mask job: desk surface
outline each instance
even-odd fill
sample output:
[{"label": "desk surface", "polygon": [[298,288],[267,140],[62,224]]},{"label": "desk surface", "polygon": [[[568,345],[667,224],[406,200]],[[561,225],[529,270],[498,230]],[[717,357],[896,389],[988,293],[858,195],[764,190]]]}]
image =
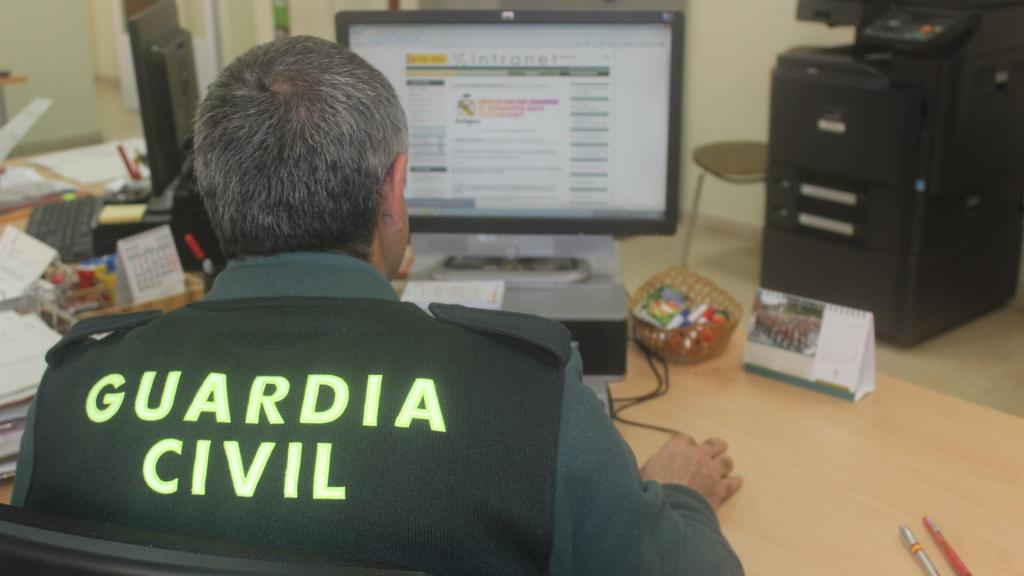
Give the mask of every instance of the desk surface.
[{"label": "desk surface", "polygon": [[[922,574],[896,536],[899,524],[909,525],[943,574],[953,573],[921,524],[921,516],[930,514],[973,574],[1024,574],[1024,419],[880,375],[875,393],[856,404],[746,373],[739,367],[743,341],[737,334],[725,356],[694,366],[672,365],[668,396],[624,412],[624,417],[684,430],[700,438],[715,435],[725,438],[746,485],[720,512],[724,533],[736,549],[749,575]],[[633,349],[629,362],[630,378],[613,386],[612,395],[631,395],[654,386],[654,379],[640,353]],[[666,435],[622,425],[620,429],[642,463],[661,445]]]},{"label": "desk surface", "polygon": [[[721,511],[722,526],[750,575],[809,575],[917,574],[921,573],[897,538],[898,525],[909,524],[943,575],[952,573],[921,525],[921,515],[931,515],[971,570],[977,574],[1024,574],[1024,420],[884,376],[878,376],[877,392],[856,404],[749,374],[739,368],[743,341],[737,334],[725,356],[695,366],[671,365],[671,390],[667,396],[625,412],[630,418],[682,429],[700,438],[716,435],[726,438],[736,462],[736,472],[745,477],[745,486]],[[613,394],[628,395],[653,387],[654,379],[639,351],[631,350],[629,379],[613,385]],[[663,434],[621,425],[622,432],[643,463],[667,437]],[[9,502],[11,481],[0,483],[0,501]]]}]

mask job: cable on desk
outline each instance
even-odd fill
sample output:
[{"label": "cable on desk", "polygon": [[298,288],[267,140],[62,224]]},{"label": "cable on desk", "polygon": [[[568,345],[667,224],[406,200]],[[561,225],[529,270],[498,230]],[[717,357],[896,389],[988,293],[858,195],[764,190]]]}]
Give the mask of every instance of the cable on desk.
[{"label": "cable on desk", "polygon": [[670,388],[668,363],[659,355],[633,336],[631,340],[636,343],[643,352],[648,363],[657,381],[655,389],[648,393],[636,396],[620,398],[608,398],[611,405],[611,416],[614,421],[633,426],[673,434],[680,433],[675,429],[649,424],[620,417],[621,412],[644,402],[658,398],[666,394]]}]

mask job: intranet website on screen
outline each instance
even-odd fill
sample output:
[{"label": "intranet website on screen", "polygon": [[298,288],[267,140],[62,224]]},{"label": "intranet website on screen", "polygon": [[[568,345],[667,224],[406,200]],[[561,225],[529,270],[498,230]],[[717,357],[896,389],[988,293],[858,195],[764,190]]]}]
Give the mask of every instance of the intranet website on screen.
[{"label": "intranet website on screen", "polygon": [[507,28],[442,26],[407,29],[386,26],[353,31],[353,48],[383,71],[398,91],[406,109],[410,135],[410,165],[406,198],[411,215],[501,217],[506,216],[588,218],[627,214],[639,218],[661,218],[666,192],[671,30],[657,25],[626,26],[528,26]]},{"label": "intranet website on screen", "polygon": [[438,53],[407,53],[406,90],[411,147],[409,195],[412,205],[436,203],[435,207],[516,210],[563,208],[593,209],[609,206],[610,159],[616,153],[608,135],[615,108],[610,79],[611,54],[598,50],[455,50]]}]

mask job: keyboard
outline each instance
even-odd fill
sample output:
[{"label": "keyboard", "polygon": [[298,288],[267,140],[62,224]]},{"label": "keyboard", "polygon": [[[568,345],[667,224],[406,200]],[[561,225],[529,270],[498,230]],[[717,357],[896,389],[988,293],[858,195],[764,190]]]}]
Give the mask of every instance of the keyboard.
[{"label": "keyboard", "polygon": [[33,209],[26,228],[27,233],[57,249],[63,261],[75,261],[93,257],[93,230],[96,226],[98,217],[104,203],[102,198],[89,197],[75,200],[53,202],[40,205]]}]

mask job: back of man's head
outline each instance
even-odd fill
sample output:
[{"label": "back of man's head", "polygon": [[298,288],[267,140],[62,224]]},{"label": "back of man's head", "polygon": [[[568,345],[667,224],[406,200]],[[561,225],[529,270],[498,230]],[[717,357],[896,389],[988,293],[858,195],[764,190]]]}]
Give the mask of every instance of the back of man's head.
[{"label": "back of man's head", "polygon": [[381,191],[393,160],[407,149],[406,118],[393,88],[379,71],[351,52],[334,43],[319,38],[298,36],[280,39],[249,50],[227,66],[209,88],[208,94],[197,110],[194,125],[194,162],[199,188],[226,258],[284,252],[340,250],[365,258],[376,227]]}]

